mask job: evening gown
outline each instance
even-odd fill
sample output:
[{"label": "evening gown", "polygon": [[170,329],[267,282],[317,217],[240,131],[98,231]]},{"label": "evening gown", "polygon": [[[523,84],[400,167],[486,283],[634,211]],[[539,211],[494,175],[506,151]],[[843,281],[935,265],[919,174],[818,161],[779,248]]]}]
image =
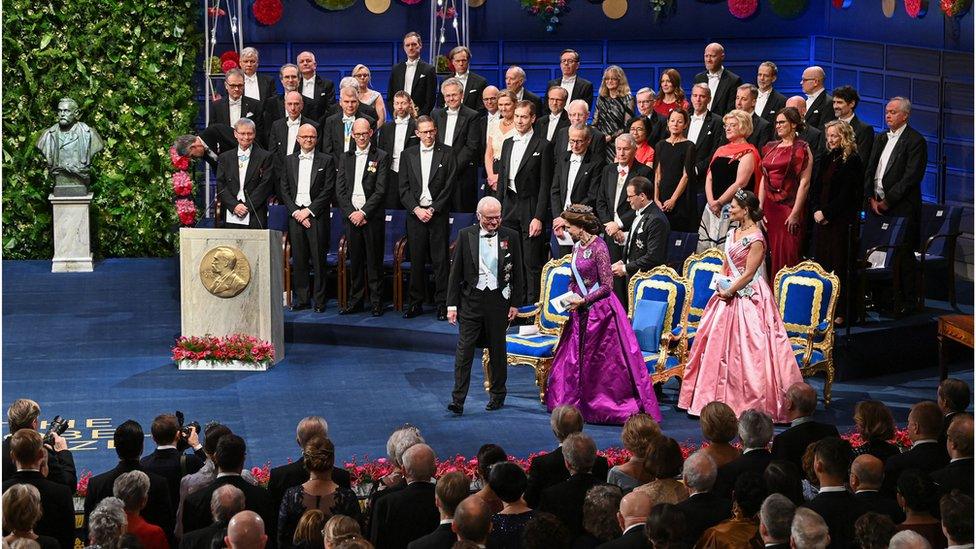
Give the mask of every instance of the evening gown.
[{"label": "evening gown", "polygon": [[549,377],[546,404],[549,411],[560,405],[574,405],[580,410],[586,423],[622,424],[635,413],[645,412],[659,422],[661,415],[649,375],[639,345],[624,308],[612,290],[613,279],[608,248],[601,238],[594,238],[586,247],[577,242],[574,246],[572,263],[574,272],[569,285],[570,290],[585,298],[585,303],[570,313],[560,337]]},{"label": "evening gown", "polygon": [[804,235],[805,225],[802,213],[797,233],[790,233],[784,223],[792,213],[800,182],[800,177],[807,164],[812,161],[812,154],[806,142],[797,140],[791,147],[779,147],[780,141],[770,142],[764,147],[762,165],[766,178],[764,190],[763,209],[767,223],[770,259],[770,272],[773,277],[781,268],[794,266],[801,261],[801,245]]},{"label": "evening gown", "polygon": [[[701,215],[699,226],[699,236],[697,250],[700,253],[712,248],[724,246],[726,236],[731,226],[727,204],[717,218],[706,205]],[[731,185],[735,183],[740,160],[723,157],[716,157],[709,168],[712,174],[712,181],[713,195],[716,199],[724,193]]]},{"label": "evening gown", "polygon": [[597,99],[593,120],[593,126],[604,134],[611,137],[605,151],[605,158],[607,163],[614,163],[616,152],[613,138],[626,131],[627,125],[634,115],[634,98],[628,94],[615,97],[599,95]]},{"label": "evening gown", "polygon": [[685,172],[689,174],[689,179],[684,191],[675,203],[671,211],[665,213],[669,221],[671,230],[682,232],[695,232],[700,218],[696,211],[697,203],[691,179],[693,177],[696,158],[696,148],[693,142],[686,140],[673,144],[665,140],[660,140],[655,147],[655,157],[661,170],[661,180],[659,184],[659,196],[662,203],[671,198]]},{"label": "evening gown", "polygon": [[[765,412],[777,423],[787,423],[788,419],[784,396],[789,385],[803,381],[771,289],[761,274],[764,269],[760,266],[754,279],[734,297],[727,301],[720,298],[717,293],[710,298],[704,310],[683,376],[678,407],[697,417],[704,406],[713,401],[720,401],[731,407],[738,416],[746,410],[755,409]],[[735,280],[745,269],[750,245],[765,245],[764,238],[759,230],[745,234],[736,242],[734,229],[729,231],[725,244],[726,262],[722,274]]]}]

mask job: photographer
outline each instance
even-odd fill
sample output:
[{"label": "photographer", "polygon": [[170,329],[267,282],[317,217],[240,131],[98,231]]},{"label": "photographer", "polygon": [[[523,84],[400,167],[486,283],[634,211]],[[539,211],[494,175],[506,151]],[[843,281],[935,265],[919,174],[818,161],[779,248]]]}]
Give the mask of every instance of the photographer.
[{"label": "photographer", "polygon": [[[202,444],[199,443],[198,424],[192,424],[183,428],[181,418],[171,414],[162,414],[155,418],[151,427],[152,437],[157,446],[154,452],[142,458],[141,465],[145,471],[155,473],[166,478],[173,509],[178,507],[180,481],[184,476],[195,473],[201,469],[206,459]],[[193,454],[184,453],[189,448],[193,448]]]},{"label": "photographer", "polygon": [[[48,436],[44,436],[44,445],[48,453],[48,471],[47,480],[68,486],[73,493],[76,488],[77,480],[74,461],[65,439],[52,429]],[[10,436],[22,429],[38,430],[39,424],[40,407],[35,401],[28,399],[18,399],[9,407],[7,413]],[[2,480],[7,481],[13,474],[16,469],[10,457],[10,446],[11,436],[3,438],[2,447]]]}]

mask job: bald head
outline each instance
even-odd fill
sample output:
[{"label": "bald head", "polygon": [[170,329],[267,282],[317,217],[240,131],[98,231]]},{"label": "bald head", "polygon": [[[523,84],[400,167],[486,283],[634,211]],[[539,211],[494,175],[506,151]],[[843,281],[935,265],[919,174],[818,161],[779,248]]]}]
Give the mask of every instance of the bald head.
[{"label": "bald head", "polygon": [[788,408],[791,420],[800,417],[804,417],[812,415],[816,411],[817,398],[816,391],[808,384],[804,382],[797,382],[790,386],[787,390],[786,396]]},{"label": "bald head", "polygon": [[883,479],[884,473],[884,463],[876,457],[869,454],[864,454],[857,457],[853,462],[851,466],[851,488],[856,491],[859,490],[876,490],[880,489]]},{"label": "bald head", "polygon": [[712,42],[706,46],[704,54],[704,63],[707,70],[711,72],[715,72],[722,69],[725,55],[724,47],[719,43]]},{"label": "bald head", "polygon": [[951,458],[972,458],[974,454],[974,427],[973,418],[970,414],[958,414],[953,418],[947,431],[947,447]]},{"label": "bald head", "polygon": [[232,549],[260,549],[264,547],[267,541],[267,535],[266,535],[263,521],[259,515],[252,511],[245,510],[238,513],[231,519],[228,525],[227,535],[224,540],[227,545]]},{"label": "bald head", "polygon": [[796,108],[801,116],[805,116],[806,110],[806,101],[804,97],[800,96],[793,96],[788,98],[785,105],[787,107],[791,107]]},{"label": "bald head", "polygon": [[421,443],[412,446],[403,454],[402,459],[405,475],[408,481],[428,481],[433,475],[436,469],[435,461],[436,457],[434,452],[431,447],[426,444]]},{"label": "bald head", "polygon": [[487,540],[490,529],[492,513],[486,502],[478,495],[472,495],[462,501],[455,511],[452,529],[460,539],[482,544]]},{"label": "bald head", "polygon": [[618,520],[623,530],[635,524],[640,524],[645,522],[650,513],[653,506],[653,502],[649,496],[642,492],[632,491],[624,496],[619,505]]}]

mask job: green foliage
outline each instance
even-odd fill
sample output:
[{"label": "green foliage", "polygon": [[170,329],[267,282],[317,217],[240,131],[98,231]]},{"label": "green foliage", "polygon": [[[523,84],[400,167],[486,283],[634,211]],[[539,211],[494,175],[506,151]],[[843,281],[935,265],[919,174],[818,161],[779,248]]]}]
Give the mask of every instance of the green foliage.
[{"label": "green foliage", "polygon": [[92,248],[97,257],[172,255],[177,238],[173,228],[177,223],[169,180],[172,170],[167,149],[176,136],[190,131],[197,111],[192,82],[200,37],[195,24],[200,3],[195,0],[74,0],[70,2],[6,0],[3,18],[3,134],[2,138],[3,200],[3,252],[6,259],[50,258],[53,252],[51,207],[47,197],[53,187],[35,144],[42,131],[56,123],[56,106],[60,97],[69,96],[79,102],[80,119],[97,130],[105,142],[105,150],[94,159],[92,171]]}]

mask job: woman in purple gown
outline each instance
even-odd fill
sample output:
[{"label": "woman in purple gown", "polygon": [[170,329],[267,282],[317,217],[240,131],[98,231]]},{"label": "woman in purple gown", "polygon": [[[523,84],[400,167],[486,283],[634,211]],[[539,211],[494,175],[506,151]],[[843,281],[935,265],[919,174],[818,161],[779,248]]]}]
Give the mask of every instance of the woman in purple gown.
[{"label": "woman in purple gown", "polygon": [[573,405],[580,410],[587,423],[622,424],[633,414],[644,411],[660,422],[661,417],[654,391],[635,335],[623,306],[613,292],[613,280],[609,251],[605,242],[597,236],[603,229],[590,206],[572,205],[561,217],[567,222],[566,229],[576,242],[572,254],[572,277],[568,289],[576,295],[569,298],[567,308],[571,311],[560,337],[549,377],[546,402],[549,412],[559,405]]}]

